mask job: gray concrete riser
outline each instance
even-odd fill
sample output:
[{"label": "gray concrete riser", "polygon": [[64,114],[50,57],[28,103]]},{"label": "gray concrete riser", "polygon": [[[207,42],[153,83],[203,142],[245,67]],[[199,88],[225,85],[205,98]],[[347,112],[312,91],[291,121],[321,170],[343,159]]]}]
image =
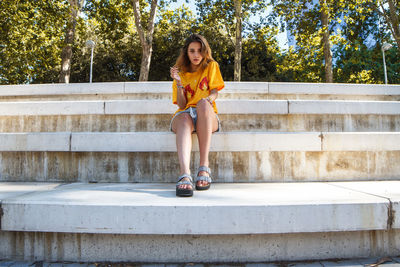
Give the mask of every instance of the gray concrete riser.
[{"label": "gray concrete riser", "polygon": [[378,257],[396,256],[400,254],[400,230],[382,231],[344,232],[255,235],[215,235],[211,236],[175,235],[131,235],[97,234],[51,233],[27,232],[0,232],[0,258],[13,260],[36,261],[62,261],[85,262],[113,261],[146,262],[239,262],[257,262],[336,259]]},{"label": "gray concrete riser", "polygon": [[[290,182],[313,181],[343,181],[400,179],[400,151],[379,151],[339,152],[331,151],[329,152],[210,152],[210,164],[215,182]],[[177,154],[172,152],[56,152],[0,152],[0,165],[1,181],[13,181],[26,182],[30,181],[85,182],[176,182],[179,169]],[[191,161],[191,171],[195,174],[199,161],[199,153],[193,151]]]},{"label": "gray concrete riser", "polygon": [[[400,101],[400,95],[393,96],[391,95],[332,95],[326,94],[322,95],[312,94],[279,94],[257,93],[232,93],[221,91],[217,99],[243,99],[260,100],[264,99],[279,100],[292,100],[296,99],[313,100],[360,100],[383,101]],[[172,88],[170,93],[149,93],[127,94],[86,94],[81,95],[77,94],[61,95],[53,95],[13,96],[0,96],[0,102],[32,101],[59,101],[66,100],[64,101],[83,100],[124,100],[147,99],[167,99],[171,100],[172,92]]]},{"label": "gray concrete riser", "polygon": [[[0,97],[0,102],[7,102],[30,101],[67,101],[98,100],[121,100],[150,99],[154,100],[159,99],[172,99],[172,88],[170,93],[155,93],[153,94],[149,93],[127,94],[86,94],[78,95],[80,94],[57,95],[46,95],[22,96],[4,96]],[[389,96],[372,96],[368,98],[375,99],[393,101],[390,99],[396,99]]]},{"label": "gray concrete riser", "polygon": [[[302,114],[279,115],[265,114],[245,114],[241,115],[229,114],[219,114],[222,130],[226,132],[237,131],[298,132],[369,132],[400,132],[400,115],[364,115]],[[144,115],[67,115],[45,116],[0,116],[0,132],[144,132],[169,131],[171,116],[170,114],[158,115],[142,114]]]}]

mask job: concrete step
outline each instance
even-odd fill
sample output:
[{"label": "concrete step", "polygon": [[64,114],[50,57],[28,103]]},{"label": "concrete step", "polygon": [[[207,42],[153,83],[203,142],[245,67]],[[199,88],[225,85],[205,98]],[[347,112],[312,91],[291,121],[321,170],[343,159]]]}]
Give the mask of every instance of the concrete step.
[{"label": "concrete step", "polygon": [[[391,100],[400,101],[400,85],[335,84],[313,83],[278,83],[256,82],[225,82],[226,88],[220,93],[220,98],[255,99],[322,99]],[[170,99],[172,88],[172,82],[121,82],[117,83],[102,83],[54,84],[30,85],[6,85],[0,86],[0,97],[1,101],[34,100],[57,100],[107,99]]]},{"label": "concrete step", "polygon": [[[400,132],[306,132],[302,133],[278,132],[220,132],[213,135],[210,147],[211,152],[287,151],[400,151]],[[171,132],[83,132],[69,132],[46,133],[40,133],[0,133],[0,151],[57,151],[80,152],[176,152],[175,134]],[[197,135],[192,134],[193,150],[198,152]]]},{"label": "concrete step", "polygon": [[[400,151],[318,151],[314,152],[304,151],[272,151],[254,152],[211,152],[209,158],[214,180],[221,183],[240,182],[254,183],[259,182],[351,181],[358,181],[393,180],[400,179]],[[155,183],[176,182],[179,170],[177,152],[34,152],[28,151],[26,152],[0,152],[0,181],[60,182],[114,182]],[[193,174],[197,172],[200,157],[199,152],[192,152],[190,169]]]},{"label": "concrete step", "polygon": [[106,266],[111,267],[126,267],[130,266],[141,267],[186,267],[195,265],[197,267],[278,267],[282,266],[301,267],[362,267],[374,265],[374,266],[393,267],[400,267],[400,257],[386,257],[380,258],[372,257],[370,258],[360,258],[324,260],[315,261],[313,260],[298,261],[278,262],[259,262],[223,263],[219,262],[215,263],[205,262],[197,262],[194,264],[193,262],[177,263],[156,263],[120,262],[99,262],[93,263],[89,262],[61,261],[56,262],[50,261],[18,261],[6,260],[0,261],[0,266],[3,267],[100,267]]},{"label": "concrete step", "polygon": [[[168,131],[170,119],[176,108],[171,102],[171,82],[151,82],[147,83],[115,83],[0,86],[0,181],[18,181],[23,183],[0,183],[0,259],[68,261],[193,262],[253,262],[382,256],[400,254],[399,206],[400,154],[400,86],[278,83],[227,83],[218,100],[223,132],[214,135],[210,163],[215,183],[209,192],[197,192],[191,199],[176,199],[173,193],[179,168],[175,148],[175,136]],[[191,169],[195,174],[200,159],[195,135],[194,150],[191,157]],[[297,182],[267,184],[258,182]],[[102,184],[97,182],[115,182],[115,184]],[[29,184],[28,181],[48,183]]]},{"label": "concrete step", "polygon": [[[400,132],[358,132],[342,133],[320,132],[291,133],[253,132],[222,132],[214,134],[211,145],[210,164],[217,182],[253,182],[268,181],[281,182],[318,181],[334,181],[392,179],[400,179]],[[151,132],[95,133],[91,132],[67,133],[0,133],[0,172],[2,181],[57,181],[68,182],[75,181],[120,182],[174,182],[179,169],[175,144],[175,134],[168,132]],[[196,135],[193,135],[192,169],[194,173],[198,166],[199,156]]]},{"label": "concrete step", "polygon": [[[319,233],[248,235],[141,235],[95,234],[63,233],[28,232],[0,231],[0,241],[5,245],[1,247],[3,257],[20,259],[28,261],[37,261],[41,260],[55,262],[65,261],[70,262],[95,262],[97,266],[102,266],[100,262],[107,262],[107,266],[114,266],[110,263],[115,262],[117,266],[133,266],[128,262],[143,263],[154,263],[150,266],[161,266],[157,263],[167,263],[170,267],[172,262],[182,267],[184,263],[190,263],[185,266],[199,266],[195,263],[207,262],[207,266],[216,266],[209,263],[219,262],[221,266],[241,266],[240,263],[280,262],[279,266],[294,266],[289,261],[306,261],[331,259],[333,264],[325,266],[353,266],[351,265],[337,265],[333,263],[341,263],[340,259],[374,257],[378,260],[363,262],[363,264],[373,264],[389,255],[398,255],[398,230],[391,231],[363,231]],[[251,267],[260,265],[255,264]]]},{"label": "concrete step", "polygon": [[[64,184],[42,184],[34,185],[1,183],[0,190],[8,195],[0,194],[2,213],[0,239],[4,245],[0,250],[0,257],[15,250],[24,258],[63,260],[104,261],[173,262],[199,261],[220,262],[235,262],[318,259],[381,256],[395,256],[399,254],[400,236],[400,181],[381,181],[377,182],[241,184],[213,184],[212,189],[204,192],[196,192],[192,198],[176,198],[174,184],[86,184],[82,183]],[[18,186],[25,186],[23,191]],[[12,239],[20,241],[12,243]]]},{"label": "concrete step", "polygon": [[[400,102],[392,101],[358,101],[324,100],[218,100],[219,115],[222,122],[222,130],[227,131],[363,131],[400,131]],[[41,132],[64,131],[103,131],[108,132],[131,131],[169,131],[170,121],[177,107],[167,100],[103,100],[101,101],[41,101],[19,102],[0,102],[0,132]]]},{"label": "concrete step", "polygon": [[[400,101],[361,101],[339,100],[217,100],[218,114],[333,114],[354,115],[359,114],[396,115],[400,115]],[[41,101],[19,102],[0,102],[0,116],[43,115],[78,115],[103,114],[107,115],[124,114],[172,114],[177,110],[177,106],[166,100],[108,100],[104,101]]]},{"label": "concrete step", "polygon": [[[375,182],[310,183],[213,184],[212,190],[196,192],[192,198],[176,198],[174,184],[90,184],[78,183],[58,185],[52,184],[33,184],[31,188],[27,184],[0,183],[1,191],[7,191],[6,196],[1,195],[3,215],[1,219],[1,229],[5,231],[27,231],[50,232],[130,234],[192,234],[199,235],[222,234],[263,234],[378,230],[400,229],[400,221],[397,216],[400,212],[400,181],[380,181]],[[24,186],[25,191],[18,187]]]},{"label": "concrete step", "polygon": [[[219,114],[221,125],[221,131],[226,132],[248,131],[249,132],[400,132],[400,115],[394,115],[320,114]],[[27,132],[166,132],[170,130],[170,122],[172,118],[172,114],[137,114],[131,115],[127,114],[117,115],[39,115],[0,116],[0,133]]]},{"label": "concrete step", "polygon": [[178,263],[173,264],[169,263],[148,263],[126,262],[98,262],[94,263],[86,262],[85,263],[79,262],[72,262],[60,261],[56,262],[46,261],[18,261],[6,260],[0,261],[0,266],[3,267],[96,267],[100,266],[117,267],[126,267],[130,266],[141,267],[185,267],[194,265],[197,267],[238,267],[236,266],[245,267],[279,267],[285,264],[284,266],[299,267],[334,267],[332,266],[341,267],[363,267],[378,264],[376,265],[387,267],[400,267],[400,257],[389,257],[379,258],[373,257],[371,258],[358,258],[335,260],[325,260],[315,261],[311,260],[301,261],[292,261],[283,263],[281,262],[241,262],[240,264],[236,263],[224,263],[196,262],[196,265],[192,262]]}]

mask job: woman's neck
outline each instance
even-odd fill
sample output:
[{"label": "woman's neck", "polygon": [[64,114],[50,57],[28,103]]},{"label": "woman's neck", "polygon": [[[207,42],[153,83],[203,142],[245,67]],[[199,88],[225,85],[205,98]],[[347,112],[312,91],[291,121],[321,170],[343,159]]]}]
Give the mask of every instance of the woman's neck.
[{"label": "woman's neck", "polygon": [[195,72],[199,69],[200,65],[197,65],[191,64],[189,70],[189,72]]}]

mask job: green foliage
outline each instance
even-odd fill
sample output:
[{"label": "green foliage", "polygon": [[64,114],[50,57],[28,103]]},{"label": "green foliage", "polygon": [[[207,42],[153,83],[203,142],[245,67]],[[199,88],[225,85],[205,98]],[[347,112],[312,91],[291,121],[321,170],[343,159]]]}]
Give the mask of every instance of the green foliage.
[{"label": "green foliage", "polygon": [[[381,84],[384,83],[383,62],[382,54],[380,44],[370,49],[363,45],[361,45],[359,49],[347,49],[338,61],[335,75],[339,82],[356,83],[369,83],[373,84],[377,83]],[[385,53],[386,58],[388,79],[389,83],[400,83],[399,75],[400,73],[400,63],[398,59],[400,55],[395,47]]]},{"label": "green foliage", "polygon": [[[392,84],[400,84],[400,54],[399,49],[395,46],[389,50],[385,52],[386,58],[387,68],[388,82]],[[380,79],[383,79],[383,74],[382,74]],[[380,72],[381,73],[383,73],[382,68]]]},{"label": "green foliage", "polygon": [[261,27],[260,24],[258,28],[254,28],[254,32],[245,38],[243,45],[242,66],[242,76],[244,81],[275,81],[276,79],[277,63],[279,50],[277,42],[275,38],[277,29],[275,28]]},{"label": "green foliage", "polygon": [[[390,42],[389,35],[381,30],[378,26],[383,24],[383,20],[375,10],[371,8],[364,8],[362,14],[359,10],[365,5],[359,5],[354,10],[347,10],[346,27],[342,34],[342,41],[337,46],[335,50],[335,58],[337,58],[335,75],[337,82],[356,83],[384,83],[383,62],[381,48],[381,43],[385,42]],[[400,52],[396,52],[396,48],[392,48],[391,50],[387,51],[386,56],[389,82],[394,83],[399,83],[398,75],[399,73],[399,62],[398,60]],[[376,44],[371,46],[371,42]]]},{"label": "green foliage", "polygon": [[85,82],[89,81],[90,62],[90,51],[85,44],[87,40],[92,39],[96,44],[94,52],[93,69],[93,82],[137,80],[139,76],[141,53],[140,43],[134,26],[132,3],[115,0],[87,0],[83,10],[87,16],[86,20],[78,25],[76,34],[77,36],[74,48],[73,64],[71,74],[71,82]]},{"label": "green foliage", "polygon": [[[225,31],[228,36],[235,37],[235,16],[234,1],[222,0],[196,0],[196,4],[198,9],[199,22],[205,25],[214,25],[217,27],[213,30]],[[249,21],[250,16],[253,14],[260,14],[266,9],[267,5],[266,1],[246,0],[242,0],[242,16],[244,32],[245,30],[251,31],[251,24]]]},{"label": "green foliage", "polygon": [[[312,45],[304,46],[300,49],[296,49],[292,46],[285,52],[280,55],[279,60],[277,66],[277,75],[279,81],[294,82],[322,82],[323,72],[322,51],[315,48],[316,47]],[[310,43],[314,43],[316,38],[318,42],[320,37],[311,38]]]},{"label": "green foliage", "polygon": [[52,0],[30,1],[1,0],[0,6],[0,84],[34,83],[55,82],[58,80],[58,76],[61,60],[61,51],[63,43],[64,33],[64,21],[66,18],[68,10],[66,1],[50,1]]},{"label": "green foliage", "polygon": [[[243,13],[244,29],[242,53],[242,81],[277,81],[320,82],[324,81],[324,58],[322,44],[320,14],[321,6],[310,0],[279,0],[271,1],[270,6],[275,11],[267,18],[264,13],[268,1],[243,0]],[[68,0],[19,1],[1,0],[0,8],[0,84],[33,83],[47,83],[58,82],[62,50],[68,16]],[[136,81],[139,77],[142,50],[134,21],[132,0],[87,0],[77,23],[70,82],[89,82],[90,50],[84,43],[90,39],[96,42],[94,53],[93,81]],[[352,83],[384,83],[381,46],[382,42],[390,42],[395,47],[385,52],[389,83],[400,83],[400,52],[384,19],[371,4],[375,4],[373,0],[332,1],[326,0],[331,15],[329,22],[330,40],[333,46],[334,78],[335,82]],[[184,5],[173,10],[168,10],[169,0],[161,2],[158,10],[153,41],[153,51],[150,69],[149,80],[170,80],[169,67],[173,65],[186,38],[192,33],[199,33],[205,36],[209,42],[215,59],[219,64],[224,79],[228,81],[233,80],[235,23],[233,1],[217,0],[208,1],[196,0],[197,16]],[[296,46],[285,50],[280,49],[276,39],[279,25],[284,25],[296,38]],[[149,1],[141,0],[140,6],[144,11],[149,9]],[[148,12],[141,12],[143,25],[148,21]],[[258,22],[251,18],[251,14],[259,14],[261,18]]]},{"label": "green foliage", "polygon": [[173,66],[180,52],[181,47],[185,40],[190,34],[192,30],[192,27],[195,23],[195,18],[191,11],[186,7],[181,7],[173,11],[168,11],[168,10],[160,12],[159,21],[155,30],[153,40],[153,53],[150,70],[149,80],[160,81],[171,80],[170,77],[169,67]]},{"label": "green foliage", "polygon": [[[382,71],[383,69],[381,62],[382,61],[374,62],[374,52],[377,51],[370,50],[364,45],[360,45],[348,48],[342,48],[338,50],[342,51],[341,57],[337,62],[337,66],[335,75],[337,80],[341,82],[360,83],[374,83],[379,80],[377,73]],[[376,69],[377,66],[380,69]]]}]

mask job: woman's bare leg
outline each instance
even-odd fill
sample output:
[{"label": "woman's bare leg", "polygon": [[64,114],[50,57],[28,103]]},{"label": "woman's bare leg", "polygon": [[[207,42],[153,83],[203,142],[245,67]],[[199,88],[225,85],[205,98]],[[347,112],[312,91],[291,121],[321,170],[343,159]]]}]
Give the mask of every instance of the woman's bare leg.
[{"label": "woman's bare leg", "polygon": [[[190,158],[192,146],[192,139],[191,135],[194,129],[193,123],[192,119],[188,113],[182,113],[177,115],[173,121],[172,125],[172,129],[176,134],[176,143],[180,168],[180,175],[186,174],[190,174]],[[183,184],[178,188],[187,189],[192,189],[190,185]],[[188,180],[188,178],[184,178],[183,181]]]},{"label": "woman's bare leg", "polygon": [[[209,162],[209,153],[212,133],[218,129],[218,121],[215,113],[212,107],[209,102],[203,99],[198,102],[196,109],[198,118],[197,119],[196,131],[197,133],[199,145],[200,155],[200,166],[207,166],[208,168]],[[196,184],[203,187],[208,185],[208,181],[200,181]],[[199,175],[202,176],[209,176],[207,172],[202,171]]]}]

